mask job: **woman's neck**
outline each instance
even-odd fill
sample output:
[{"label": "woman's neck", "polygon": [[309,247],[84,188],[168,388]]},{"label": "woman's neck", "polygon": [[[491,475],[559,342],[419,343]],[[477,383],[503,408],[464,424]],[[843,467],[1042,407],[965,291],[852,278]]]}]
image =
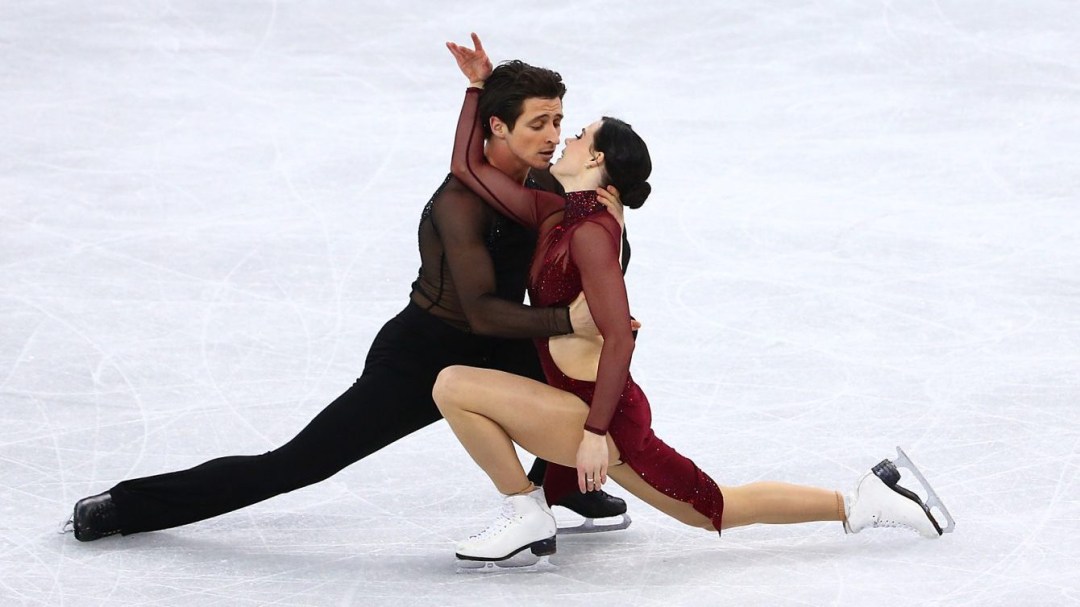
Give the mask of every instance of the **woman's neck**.
[{"label": "woman's neck", "polygon": [[600,185],[599,179],[595,176],[586,174],[578,176],[555,176],[566,193],[567,192],[593,190],[597,189]]}]

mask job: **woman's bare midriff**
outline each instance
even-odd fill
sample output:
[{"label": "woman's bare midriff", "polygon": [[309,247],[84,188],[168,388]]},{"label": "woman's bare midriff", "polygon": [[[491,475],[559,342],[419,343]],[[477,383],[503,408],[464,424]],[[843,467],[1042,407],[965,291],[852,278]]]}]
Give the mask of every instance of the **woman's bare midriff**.
[{"label": "woman's bare midriff", "polygon": [[548,345],[552,360],[562,373],[575,380],[595,382],[597,377],[599,358],[604,341],[602,336],[597,335],[588,337],[572,334],[548,338]]}]

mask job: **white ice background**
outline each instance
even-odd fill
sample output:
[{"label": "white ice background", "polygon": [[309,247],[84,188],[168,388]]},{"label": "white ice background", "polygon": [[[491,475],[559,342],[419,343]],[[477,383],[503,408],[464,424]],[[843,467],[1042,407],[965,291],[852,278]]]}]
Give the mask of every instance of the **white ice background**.
[{"label": "white ice background", "polygon": [[[3,0],[0,4],[0,605],[230,605],[1060,605],[1080,602],[1080,4],[1071,0],[616,2],[355,2]],[[560,70],[567,83],[565,136],[605,113],[629,120],[650,144],[655,164],[650,201],[627,217],[634,254],[628,278],[633,313],[644,322],[632,370],[652,400],[657,432],[725,485],[772,478],[850,490],[858,476],[901,444],[920,466],[958,520],[956,533],[933,542],[894,529],[844,536],[838,523],[731,530],[723,538],[685,527],[629,498],[634,525],[625,532],[561,539],[553,574],[456,575],[453,543],[486,525],[498,504],[494,491],[441,421],[315,486],[189,527],[83,544],[54,531],[76,500],[127,478],[188,467],[221,455],[261,453],[282,444],[355,379],[377,328],[403,306],[418,265],[416,230],[420,209],[445,175],[464,82],[442,42],[465,40],[478,30],[495,59],[521,58]]]}]

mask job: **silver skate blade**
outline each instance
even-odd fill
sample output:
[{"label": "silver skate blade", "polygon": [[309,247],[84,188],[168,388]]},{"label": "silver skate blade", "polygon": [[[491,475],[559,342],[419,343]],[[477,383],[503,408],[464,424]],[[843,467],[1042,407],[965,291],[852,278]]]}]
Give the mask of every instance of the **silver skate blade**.
[{"label": "silver skate blade", "polygon": [[[931,509],[931,514],[936,508],[947,521],[947,525],[941,525],[941,521],[937,520],[938,525],[942,527],[942,534],[953,532],[955,527],[955,521],[933,488],[903,450],[897,445],[897,459],[893,462],[895,466],[905,468],[913,474],[927,493],[926,506]],[[939,517],[934,516],[935,520]]]},{"label": "silver skate blade", "polygon": [[[621,530],[628,528],[632,521],[628,514],[623,513],[620,517],[610,517],[601,519],[585,518],[583,522],[577,525],[571,525],[563,527],[559,527],[557,531],[558,535],[565,535],[598,533]],[[604,521],[613,521],[608,523]]]},{"label": "silver skate blade", "polygon": [[73,517],[61,523],[57,531],[58,534],[63,534],[70,533],[74,531],[74,526]]},{"label": "silver skate blade", "polygon": [[557,566],[551,563],[547,555],[538,557],[526,551],[500,561],[478,561],[458,559],[457,564],[457,574],[478,574],[508,572],[517,573],[537,573],[557,570]]}]

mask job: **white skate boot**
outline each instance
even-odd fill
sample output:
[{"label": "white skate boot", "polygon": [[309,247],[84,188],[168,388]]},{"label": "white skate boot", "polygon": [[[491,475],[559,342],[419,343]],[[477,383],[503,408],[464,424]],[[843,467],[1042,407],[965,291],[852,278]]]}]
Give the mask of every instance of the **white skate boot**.
[{"label": "white skate boot", "polygon": [[[528,494],[511,496],[504,499],[498,519],[482,532],[458,544],[456,553],[460,571],[528,568],[535,570],[547,564],[547,557],[556,552],[556,521],[546,502],[542,489],[538,488]],[[530,557],[511,560],[515,555],[528,549],[538,559]]]},{"label": "white skate boot", "polygon": [[[875,466],[859,482],[852,497],[845,500],[847,519],[844,524],[846,533],[856,533],[868,527],[896,527],[909,528],[928,538],[938,538],[943,534],[954,530],[955,522],[933,489],[903,451],[897,446],[898,455],[895,462],[887,459]],[[923,502],[917,494],[898,484],[900,479],[898,468],[907,468],[916,478],[928,494],[927,503]],[[931,513],[931,508],[939,509],[947,523],[944,529]]]}]

